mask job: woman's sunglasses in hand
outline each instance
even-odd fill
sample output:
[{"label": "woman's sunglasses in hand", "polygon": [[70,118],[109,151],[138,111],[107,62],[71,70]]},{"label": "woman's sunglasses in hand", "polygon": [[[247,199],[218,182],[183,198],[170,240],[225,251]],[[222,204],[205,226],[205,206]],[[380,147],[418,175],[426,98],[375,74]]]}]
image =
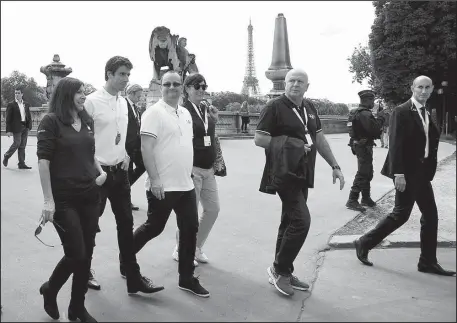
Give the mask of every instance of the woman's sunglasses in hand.
[{"label": "woman's sunglasses in hand", "polygon": [[[48,247],[54,247],[56,246],[46,244],[46,243],[41,240],[38,236],[42,231],[43,227],[44,229],[45,223],[43,217],[41,217],[40,223],[38,227],[36,229],[34,234],[37,239],[44,245]],[[53,222],[58,228],[64,232],[66,231],[56,222]]]}]

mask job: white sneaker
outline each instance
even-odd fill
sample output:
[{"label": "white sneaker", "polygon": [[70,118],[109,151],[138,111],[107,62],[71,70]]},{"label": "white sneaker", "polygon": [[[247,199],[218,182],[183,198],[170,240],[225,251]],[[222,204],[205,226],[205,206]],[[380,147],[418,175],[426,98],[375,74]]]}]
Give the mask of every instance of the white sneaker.
[{"label": "white sneaker", "polygon": [[[173,259],[178,262],[179,262],[179,256],[178,249],[176,246],[172,255]],[[195,259],[194,261],[194,267],[197,267],[198,265],[198,263]]]},{"label": "white sneaker", "polygon": [[199,262],[204,263],[208,263],[208,257],[200,250],[202,249],[197,247],[196,250],[195,255],[195,259]]}]

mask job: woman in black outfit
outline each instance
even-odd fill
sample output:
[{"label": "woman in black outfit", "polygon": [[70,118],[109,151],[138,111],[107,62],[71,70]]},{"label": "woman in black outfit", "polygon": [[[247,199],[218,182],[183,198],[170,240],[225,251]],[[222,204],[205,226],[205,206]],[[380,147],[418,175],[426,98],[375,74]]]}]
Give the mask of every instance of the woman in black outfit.
[{"label": "woman in black outfit", "polygon": [[106,180],[106,176],[95,156],[95,143],[93,129],[93,122],[84,109],[84,84],[76,78],[65,77],[60,80],[52,94],[49,111],[42,120],[37,130],[37,152],[40,176],[44,199],[42,218],[44,222],[53,222],[63,245],[64,255],[54,270],[48,281],[43,284],[39,290],[44,299],[44,308],[47,314],[54,319],[59,319],[59,312],[56,298],[59,291],[73,273],[73,279],[70,304],[68,310],[68,318],[75,321],[77,317],[83,322],[97,322],[87,311],[84,304],[89,270],[89,260],[92,256],[99,215],[99,187]]}]

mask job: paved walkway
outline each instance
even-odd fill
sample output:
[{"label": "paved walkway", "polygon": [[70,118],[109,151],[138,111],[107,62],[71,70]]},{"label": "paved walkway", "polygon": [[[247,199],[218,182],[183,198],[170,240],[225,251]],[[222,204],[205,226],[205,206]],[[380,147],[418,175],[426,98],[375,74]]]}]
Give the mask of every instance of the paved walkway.
[{"label": "paved walkway", "polygon": [[[138,255],[143,274],[164,285],[166,289],[158,294],[143,296],[127,296],[125,282],[118,273],[118,250],[114,217],[108,205],[100,222],[102,231],[97,237],[93,266],[103,290],[89,292],[87,296],[87,308],[100,321],[262,321],[341,320],[340,301],[345,300],[346,311],[357,304],[347,299],[348,284],[359,275],[367,275],[362,271],[355,275],[351,268],[359,265],[353,254],[342,251],[326,252],[330,235],[357,215],[344,207],[356,169],[356,162],[347,145],[347,134],[327,136],[348,182],[342,192],[338,190],[338,184],[332,185],[331,170],[320,156],[317,161],[316,185],[309,195],[309,206],[312,218],[311,229],[306,242],[296,260],[296,274],[303,279],[316,283],[312,293],[299,292],[290,299],[282,298],[268,282],[266,269],[272,262],[281,205],[278,197],[259,193],[258,189],[264,163],[264,152],[250,140],[230,140],[221,142],[228,169],[228,177],[218,179],[221,202],[220,215],[204,249],[212,263],[199,266],[196,271],[205,287],[212,293],[208,300],[195,297],[177,289],[177,264],[171,257],[175,242],[176,223],[173,214],[163,233],[143,249]],[[30,171],[18,171],[16,155],[11,158],[8,168],[1,167],[1,302],[3,306],[2,321],[51,321],[42,308],[42,299],[38,292],[39,285],[47,279],[62,253],[57,235],[51,226],[46,226],[41,236],[46,242],[58,246],[48,249],[32,236],[43,205],[36,156],[36,138],[30,137],[25,161],[34,168]],[[375,148],[374,153],[375,173],[373,183],[373,199],[378,200],[392,188],[391,181],[378,173],[387,153],[387,149]],[[142,178],[132,189],[132,200],[141,210],[134,213],[135,227],[145,222],[146,202]],[[390,270],[404,270],[416,276],[415,263],[418,254],[417,249],[409,260],[401,255],[395,257],[402,266],[389,266]],[[71,284],[67,283],[59,295],[58,302],[63,322],[67,320],[66,315]],[[435,321],[455,320],[455,311],[430,312],[427,318]],[[391,282],[393,272],[379,277],[375,268],[370,280],[365,276],[365,288],[370,288],[377,280]],[[450,155],[456,150],[454,145],[440,144],[439,159]],[[443,290],[440,285],[431,284],[429,290],[431,299],[441,299]],[[390,314],[397,313],[396,320],[408,320],[412,317],[395,308]],[[6,151],[12,138],[1,136],[2,154]],[[455,305],[455,285],[450,285],[449,299]],[[341,265],[336,266],[330,259],[341,252]],[[398,287],[411,288],[408,284],[402,285],[400,279],[395,281]],[[375,293],[373,302],[386,302]],[[379,293],[389,294],[392,290],[380,289]],[[418,291],[423,288],[418,278]],[[455,260],[447,265],[455,268]],[[442,282],[441,278],[431,278],[427,278]]]}]

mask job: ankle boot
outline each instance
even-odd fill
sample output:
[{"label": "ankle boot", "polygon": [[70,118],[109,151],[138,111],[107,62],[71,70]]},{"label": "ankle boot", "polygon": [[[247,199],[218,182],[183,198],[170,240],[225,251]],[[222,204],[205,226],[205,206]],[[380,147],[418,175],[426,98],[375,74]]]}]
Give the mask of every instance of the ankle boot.
[{"label": "ankle boot", "polygon": [[366,209],[360,205],[358,201],[359,195],[361,193],[350,190],[349,198],[346,204],[346,207],[349,209],[361,212],[364,212]]},{"label": "ankle boot", "polygon": [[39,291],[42,296],[43,294],[44,304],[44,309],[49,316],[55,320],[59,319],[60,316],[56,298],[57,296],[57,292],[53,291],[49,286],[49,282],[47,281],[40,287]]},{"label": "ankle boot", "polygon": [[85,308],[84,304],[78,304],[70,300],[70,304],[68,310],[68,319],[74,322],[77,318],[78,319],[82,322],[97,322],[94,317],[93,317],[88,313],[86,308]]},{"label": "ankle boot", "polygon": [[372,207],[376,206],[376,202],[374,202],[371,198],[369,190],[368,192],[362,192],[362,194],[361,205],[364,206]]}]

